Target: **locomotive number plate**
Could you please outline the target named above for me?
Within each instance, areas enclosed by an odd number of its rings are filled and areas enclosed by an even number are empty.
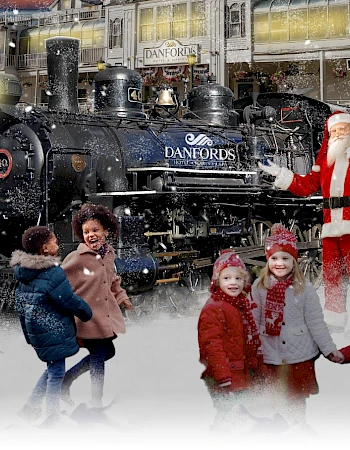
[[[128,91],[128,101],[130,102],[134,102],[141,103],[142,101],[142,93],[140,89],[134,88],[130,88],[129,86]]]
[[[12,169],[12,157],[10,153],[7,149],[1,148],[0,149],[0,179],[6,178],[8,176]]]

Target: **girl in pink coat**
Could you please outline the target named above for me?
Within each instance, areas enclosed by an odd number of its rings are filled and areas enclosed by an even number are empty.
[[[129,309],[134,309],[124,289],[121,288],[121,279],[116,273],[114,264],[115,254],[113,249],[106,241],[108,234],[116,235],[118,223],[116,217],[105,207],[101,205],[84,204],[74,217],[72,223],[73,232],[81,242],[76,250],[72,252],[64,259],[62,266],[76,294],[83,298],[89,305],[92,311],[92,318],[88,324],[76,319],[77,336],[82,346],[87,348],[89,355],[84,358],[66,373],[62,387],[62,397],[69,405],[73,403],[70,396],[70,387],[73,381],[90,369],[91,383],[91,406],[102,406],[103,389],[105,368],[105,362],[115,356],[115,349],[112,341],[116,338],[119,333],[125,333],[125,324],[119,305]]]

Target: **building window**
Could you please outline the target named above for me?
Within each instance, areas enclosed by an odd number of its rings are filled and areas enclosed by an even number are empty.
[[[227,21],[227,38],[238,37],[245,37],[246,33],[245,28],[245,4],[241,3],[234,3],[228,8]]]
[[[254,42],[257,43],[265,43],[269,42],[269,18],[268,14],[254,14]]]
[[[316,7],[309,8],[308,15],[308,29],[309,27],[308,38],[310,39],[327,38],[327,7],[320,6]]]
[[[190,35],[191,37],[204,36],[206,35],[206,18],[205,3],[200,1],[201,2],[191,2],[191,28]]]
[[[295,9],[289,11],[289,41],[299,41],[307,39],[307,8],[303,9]]]
[[[150,41],[154,40],[154,25],[153,12],[153,8],[146,8],[140,10],[140,41]]]
[[[71,1],[72,0],[61,0],[61,10],[65,10],[70,9],[72,8]]]
[[[348,35],[348,5],[337,5],[336,3],[333,5],[329,4],[328,12],[329,28],[329,37],[344,37]]]
[[[176,39],[180,38],[184,38],[187,37],[187,3],[180,3],[182,4],[177,4],[173,5],[172,9],[173,15],[173,19],[172,23],[173,29],[172,37]]]
[[[140,42],[154,41],[155,40],[159,41],[169,39],[175,39],[202,36],[206,36],[207,32],[205,6],[204,1],[195,1],[197,2],[179,3],[172,5],[156,6],[153,8],[146,8],[140,9],[140,23],[139,38]]]
[[[123,19],[117,17],[114,21],[110,19],[109,38],[109,47],[110,49],[117,48],[122,48],[123,28]]]
[[[271,12],[270,17],[270,32],[271,42],[283,42],[288,40],[288,28],[287,11],[279,11],[277,12]]]
[[[156,8],[156,28],[157,26],[156,40],[164,40],[172,38],[171,33],[171,7],[170,5],[168,6],[160,6]]]
[[[292,41],[302,41],[308,39],[314,40],[332,38],[340,38],[349,36],[349,6],[347,0],[275,0],[271,2],[267,0],[256,5],[254,12],[254,17],[253,26],[255,43],[279,42]]]

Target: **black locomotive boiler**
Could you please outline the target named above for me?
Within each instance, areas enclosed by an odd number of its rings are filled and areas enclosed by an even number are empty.
[[[50,225],[59,239],[62,257],[77,246],[70,225],[72,216],[82,203],[89,201],[106,205],[117,215],[119,222],[119,236],[114,244],[117,252],[116,267],[139,312],[152,313],[161,307],[177,308],[185,302],[189,304],[208,281],[213,263],[221,248],[234,247],[249,266],[263,266],[263,242],[273,221],[282,221],[298,235],[301,262],[307,275],[315,281],[319,278],[322,263],[320,247],[321,197],[298,198],[289,193],[275,190],[268,176],[259,172],[257,163],[269,158],[300,173],[306,173],[311,169],[322,135],[324,120],[332,111],[332,106],[299,95],[285,94],[268,94],[235,102],[231,91],[210,78],[189,92],[187,113],[180,120],[170,107],[158,101],[146,116],[141,100],[141,78],[137,72],[121,67],[109,67],[97,74],[94,81],[95,102],[93,115],[78,113],[77,93],[79,40],[58,37],[46,40],[49,86],[48,90],[49,102],[47,110],[18,103],[21,93],[20,83],[15,77],[5,74],[0,77],[1,102],[0,117],[0,255],[1,311],[10,307],[15,282],[7,263],[12,251],[20,247],[21,235],[26,227],[37,224]]]

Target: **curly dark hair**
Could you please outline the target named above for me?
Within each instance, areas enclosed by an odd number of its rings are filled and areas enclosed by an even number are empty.
[[[72,228],[75,235],[80,241],[80,242],[84,242],[84,239],[82,227],[85,222],[89,220],[95,220],[99,221],[104,228],[116,236],[118,229],[118,221],[116,217],[109,209],[102,205],[95,205],[91,203],[87,203],[82,205],[80,209],[77,213],[73,218],[72,223]]]
[[[36,254],[40,254],[43,245],[49,242],[53,236],[53,232],[49,228],[45,226],[35,226],[27,229],[24,233],[22,237],[22,245],[24,249],[27,253]]]

